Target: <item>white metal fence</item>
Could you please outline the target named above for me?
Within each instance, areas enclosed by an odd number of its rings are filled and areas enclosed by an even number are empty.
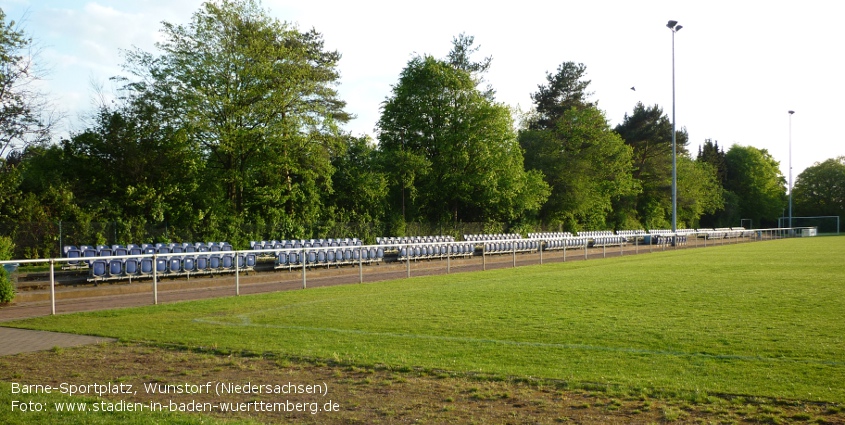
[[[445,260],[445,273],[451,273],[453,258],[481,258],[480,270],[487,270],[488,257],[511,255],[513,268],[517,266],[517,254],[538,254],[538,264],[544,264],[544,254],[547,260],[556,258],[565,262],[574,256],[586,260],[591,256],[605,258],[609,253],[620,256],[673,249],[702,247],[796,237],[815,236],[815,228],[776,228],[772,229],[712,229],[708,230],[649,233],[636,233],[609,240],[602,235],[589,237],[566,235],[515,239],[510,238],[470,241],[410,242],[391,245],[364,245],[344,247],[353,252],[353,260],[342,263],[358,270],[358,283],[364,283],[364,266],[368,261],[362,252],[383,249],[384,260],[396,264],[405,263],[405,276],[411,278],[411,262],[423,260]],[[13,274],[18,266],[49,264],[49,294],[51,314],[56,314],[56,267],[86,260],[112,261],[151,259],[154,266],[149,274],[140,274],[126,277],[132,280],[152,279],[152,304],[159,304],[158,286],[160,277],[186,276],[208,274],[204,272],[174,272],[169,266],[160,271],[159,262],[170,264],[172,259],[213,253],[170,253],[74,258],[58,258],[0,261],[1,265]],[[218,251],[213,255],[230,256],[233,260],[231,268],[217,269],[212,273],[234,273],[234,295],[241,295],[240,275],[255,268],[246,260],[251,256],[264,255],[275,256],[296,254],[300,261],[289,265],[288,270],[300,269],[302,288],[308,288],[308,268],[332,266],[312,259],[310,254],[325,248],[309,247],[275,249]],[[473,250],[468,253],[465,248],[468,243],[473,244]]]

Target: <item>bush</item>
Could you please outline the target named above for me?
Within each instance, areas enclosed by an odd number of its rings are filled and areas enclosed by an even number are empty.
[[[4,267],[0,266],[0,304],[11,302],[15,296],[15,288],[11,281],[11,278]],[[5,260],[10,260],[12,257],[14,249],[14,245],[10,237],[0,236],[0,261]]]
[[[0,304],[5,303],[9,303],[14,299],[15,295],[15,289],[7,272],[4,267],[0,267]]]
[[[11,238],[3,236],[0,236],[0,261],[7,260],[11,260],[14,253],[15,246]]]

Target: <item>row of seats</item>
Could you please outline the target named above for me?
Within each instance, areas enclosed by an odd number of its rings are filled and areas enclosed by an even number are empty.
[[[485,254],[500,254],[516,252],[534,252],[540,249],[540,241],[538,240],[525,239],[511,240],[505,239],[504,241],[486,242],[483,245]]]
[[[641,229],[637,230],[620,230],[616,231],[616,235],[630,237],[644,236],[648,233],[644,230]]]
[[[327,247],[311,248],[304,251],[280,251],[275,254],[275,269],[290,269],[303,266],[308,267],[324,267],[363,263],[377,263],[383,261],[384,257],[384,248],[378,247],[363,248],[356,246],[351,246],[339,247]]]
[[[469,235],[463,235],[464,241],[477,242],[481,242],[501,240],[509,240],[522,239],[522,235],[514,233],[509,234],[491,234]]]
[[[529,233],[528,235],[529,239],[550,239],[571,238],[576,236],[570,232],[544,232],[540,233]]]
[[[437,243],[454,242],[455,238],[452,236],[412,236],[410,237],[377,237],[376,242],[380,245],[395,246],[411,244],[430,243]]]
[[[756,232],[747,230],[743,227],[730,227],[728,228],[703,229],[699,229],[699,231],[706,239],[723,239],[732,238],[751,237],[756,236]]]
[[[552,250],[575,249],[583,248],[588,245],[589,239],[582,237],[565,237],[563,238],[541,238],[545,239],[544,250],[548,251]]]
[[[462,242],[456,242],[452,241],[433,242],[434,244],[421,242],[398,247],[398,255],[397,259],[401,261],[407,260],[430,259],[440,259],[448,257],[462,257],[474,255],[475,247],[474,243]]]
[[[612,235],[599,235],[590,237],[590,247],[620,246],[627,244],[628,240],[628,236],[617,236],[610,234]]]
[[[326,247],[362,246],[362,241],[357,238],[330,239],[289,240],[253,241],[249,243],[252,250],[271,250]]]
[[[204,243],[160,243],[154,244],[104,245],[93,246],[89,245],[82,245],[78,247],[71,245],[64,246],[63,251],[66,258],[79,260],[67,261],[69,267],[90,266],[96,257],[165,254],[183,254],[219,252],[228,252],[234,250],[228,242],[206,242]]]
[[[94,259],[89,262],[89,281],[95,281],[113,279],[126,279],[151,277],[154,273],[161,276],[179,276],[197,274],[207,274],[225,272],[233,272],[237,269],[250,270],[256,265],[256,254],[249,253],[247,254],[221,254],[178,255],[168,255],[156,258],[148,257],[121,259]]]
[[[586,237],[590,238],[594,237],[607,236],[613,236],[614,232],[610,230],[603,230],[601,231],[580,231],[578,232],[578,236]]]

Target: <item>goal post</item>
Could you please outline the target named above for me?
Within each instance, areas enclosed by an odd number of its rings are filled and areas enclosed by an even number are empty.
[[[818,230],[818,234],[836,235],[840,235],[840,216],[818,216],[798,217],[792,216],[792,227],[816,227]],[[789,226],[789,217],[779,217],[779,227],[784,228]]]

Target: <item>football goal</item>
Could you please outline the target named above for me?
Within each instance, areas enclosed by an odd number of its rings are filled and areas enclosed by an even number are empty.
[[[792,216],[792,227],[816,227],[818,230],[818,234],[840,234],[840,216],[821,216],[799,217]],[[783,228],[790,227],[789,222],[789,217],[779,217],[779,227]]]

